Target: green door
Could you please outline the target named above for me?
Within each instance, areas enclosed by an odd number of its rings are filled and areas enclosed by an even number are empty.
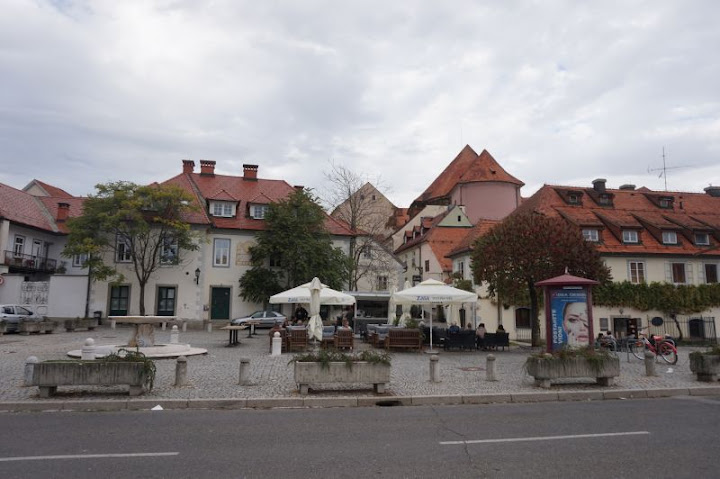
[[[157,306],[157,316],[175,316],[175,299],[176,287],[158,287]]]
[[[230,304],[230,288],[215,287],[211,289],[211,304],[210,319],[220,319],[229,320],[230,318],[229,314]]]
[[[128,314],[129,298],[129,286],[125,285],[126,286],[111,286],[110,299],[109,316],[125,316]]]

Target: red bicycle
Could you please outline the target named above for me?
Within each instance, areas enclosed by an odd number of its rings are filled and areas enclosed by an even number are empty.
[[[647,350],[660,357],[669,364],[676,364],[678,359],[677,350],[673,340],[660,336],[652,335],[652,343],[643,333],[637,339],[629,341],[629,349],[632,354],[639,359],[644,359],[644,355]]]

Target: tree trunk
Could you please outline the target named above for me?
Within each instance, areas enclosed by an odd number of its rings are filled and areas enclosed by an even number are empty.
[[[146,315],[145,314],[145,289],[146,283],[144,282],[140,282],[139,285],[139,314],[142,316]]]
[[[536,347],[540,346],[540,328],[538,306],[538,301],[536,288],[534,286],[530,281],[528,284],[530,300],[530,311],[532,322],[531,339],[531,343],[532,347]]]

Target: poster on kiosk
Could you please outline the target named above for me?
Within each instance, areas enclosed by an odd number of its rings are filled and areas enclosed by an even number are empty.
[[[552,350],[555,351],[564,347],[575,348],[586,346],[590,343],[590,330],[588,322],[588,298],[587,289],[580,286],[566,286],[562,288],[550,290],[551,333],[552,339]]]

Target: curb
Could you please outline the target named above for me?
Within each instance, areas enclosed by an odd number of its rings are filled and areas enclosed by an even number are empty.
[[[201,409],[224,410],[250,409],[354,407],[471,405],[552,402],[615,400],[662,398],[684,396],[701,396],[720,395],[720,386],[697,388],[667,388],[628,390],[533,392],[475,395],[395,396],[266,398],[192,399],[169,399],[79,400],[58,401],[50,400],[0,402],[0,412],[99,412],[137,410],[149,410],[158,405],[165,409]]]

